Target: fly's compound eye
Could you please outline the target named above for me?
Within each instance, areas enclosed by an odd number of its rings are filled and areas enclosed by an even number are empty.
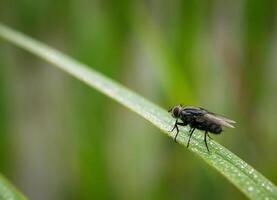
[[[175,107],[174,109],[173,107],[173,112],[172,113],[173,117],[178,118],[179,117],[180,109],[179,107]]]

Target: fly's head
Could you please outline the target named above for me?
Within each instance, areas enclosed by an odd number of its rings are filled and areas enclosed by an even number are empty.
[[[182,105],[177,105],[173,107],[168,110],[169,114],[170,112],[172,116],[173,117],[177,119],[180,118],[182,107]]]

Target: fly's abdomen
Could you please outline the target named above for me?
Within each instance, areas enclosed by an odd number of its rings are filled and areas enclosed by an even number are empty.
[[[210,123],[212,124],[209,124],[208,128],[207,126],[208,130],[207,131],[211,133],[218,134],[220,134],[222,131],[222,129],[220,125],[214,123]]]

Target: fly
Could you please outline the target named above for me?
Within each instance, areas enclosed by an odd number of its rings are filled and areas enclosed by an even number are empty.
[[[171,114],[176,120],[174,126],[170,132],[171,132],[176,129],[178,131],[177,132],[174,138],[175,143],[179,132],[179,127],[177,126],[185,126],[189,125],[190,126],[189,135],[189,139],[187,145],[188,148],[189,146],[191,137],[195,129],[199,129],[200,130],[205,131],[204,140],[206,147],[209,153],[209,149],[207,143],[207,136],[210,137],[208,133],[216,134],[220,134],[222,131],[222,127],[234,128],[235,127],[231,124],[237,123],[235,121],[228,119],[224,117],[208,111],[205,109],[198,107],[187,106],[177,105],[168,110]],[[177,122],[180,118],[181,122]]]

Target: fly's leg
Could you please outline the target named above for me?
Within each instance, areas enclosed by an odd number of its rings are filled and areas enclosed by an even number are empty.
[[[177,137],[179,132],[178,125],[182,126],[186,126],[186,124],[181,122],[176,122],[176,125],[177,133],[174,138],[174,141],[177,142]]]
[[[172,129],[173,130],[168,131],[170,132],[174,131],[174,130],[176,127],[178,132],[177,122],[178,124],[178,119],[176,119],[174,126]]]
[[[209,153],[209,149],[207,143],[207,134],[209,138],[208,132],[206,131],[205,130],[204,140],[206,147]]]
[[[177,132],[174,138],[174,141],[177,142],[177,137],[179,133],[179,129],[177,125],[177,122],[176,124],[176,128]]]
[[[212,141],[213,139],[208,133],[207,135]]]
[[[186,126],[186,124],[181,122],[178,122],[178,119],[176,119],[174,126],[170,132],[172,132],[175,128],[177,131],[177,132],[174,138],[174,141],[177,142],[177,137],[179,133],[179,129],[178,125],[182,126]]]
[[[187,145],[187,149],[189,146],[191,137],[195,129],[196,128],[191,128],[189,132],[190,133],[189,138]]]
[[[178,119],[176,119],[174,126],[172,129],[171,131],[170,129],[170,132],[174,131],[175,127],[177,131],[177,132],[174,138],[174,141],[177,142],[176,140],[179,132],[179,129],[177,125],[178,125]]]

